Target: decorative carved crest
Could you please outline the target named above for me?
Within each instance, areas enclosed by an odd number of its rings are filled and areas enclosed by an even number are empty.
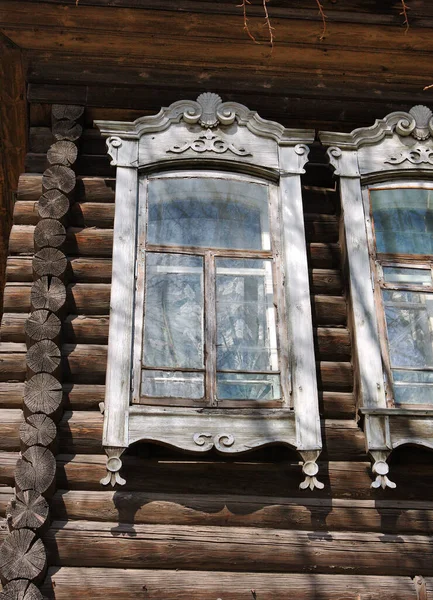
[[[413,149],[406,149],[401,152],[399,156],[393,156],[383,162],[388,163],[394,165],[398,165],[406,161],[406,160],[415,165],[426,163],[433,165],[433,148],[428,148],[419,146],[421,147]]]
[[[198,122],[202,127],[211,128],[221,125],[228,125],[234,122],[236,114],[233,108],[225,107],[220,96],[213,93],[208,92],[200,94],[195,102],[190,102],[188,107],[184,109],[183,117],[184,121],[188,123],[193,124]]]
[[[429,108],[423,105],[416,105],[409,110],[409,114],[411,118],[404,118],[398,121],[396,125],[396,132],[402,136],[407,136],[411,135],[416,139],[422,141],[426,140],[433,135],[433,113]]]
[[[167,152],[177,153],[180,154],[190,149],[196,152],[200,153],[207,152],[205,151],[221,154],[229,151],[238,156],[251,156],[253,155],[244,148],[236,148],[233,143],[229,143],[215,134],[208,128],[205,133],[200,135],[194,140],[191,142],[187,142],[181,146],[175,145],[168,149]]]

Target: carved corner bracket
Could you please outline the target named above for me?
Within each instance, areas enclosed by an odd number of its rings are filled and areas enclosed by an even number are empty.
[[[372,473],[376,476],[375,480],[371,483],[371,487],[376,489],[380,487],[384,489],[387,487],[394,489],[396,488],[396,484],[388,478],[389,469],[389,465],[386,461],[391,452],[390,450],[388,451],[369,451],[374,461],[372,468]]]
[[[302,451],[300,453],[305,463],[302,466],[302,472],[305,476],[305,480],[300,483],[299,488],[303,490],[308,488],[312,491],[316,488],[320,490],[324,489],[324,484],[318,480],[316,476],[317,476],[319,471],[319,467],[316,462],[320,454],[320,451]]]
[[[106,485],[110,484],[113,488],[116,484],[121,485],[125,485],[126,482],[127,481],[120,476],[120,470],[122,467],[122,462],[120,458],[126,448],[106,447],[105,451],[107,455],[107,461],[106,465],[107,473],[105,477],[100,480],[101,485]]]

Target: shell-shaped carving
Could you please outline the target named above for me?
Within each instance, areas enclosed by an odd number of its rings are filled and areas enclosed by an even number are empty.
[[[409,112],[415,120],[416,126],[413,133],[413,137],[419,140],[425,140],[429,138],[432,133],[432,128],[433,124],[432,120],[433,114],[431,110],[427,107],[423,105],[417,105],[412,107]]]
[[[217,107],[223,102],[220,96],[214,93],[206,92],[198,96],[197,102],[201,108],[201,115],[199,121],[202,126],[211,128],[217,126],[219,122],[219,119],[217,115]]]

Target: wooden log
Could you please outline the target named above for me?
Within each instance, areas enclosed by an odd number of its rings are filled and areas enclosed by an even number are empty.
[[[59,336],[61,328],[61,323],[58,317],[53,313],[44,309],[33,311],[26,320],[24,325],[25,333],[32,342],[46,339],[55,340]]]
[[[50,127],[37,126],[30,126],[29,129],[29,136],[28,151],[31,152],[42,153],[46,153],[50,147],[55,141]]]
[[[76,191],[80,200],[92,202],[114,202],[115,194],[115,179],[111,178],[97,177],[78,177]],[[38,201],[43,192],[42,187],[42,175],[26,173],[20,176],[17,193],[17,200]]]
[[[27,417],[27,419],[21,423],[19,433],[23,448],[27,449],[28,447],[38,445],[46,447],[50,447],[55,439],[57,434],[57,429],[55,424],[52,419],[44,414],[35,414]]]
[[[115,177],[115,168],[110,164],[110,160],[106,153],[99,155],[85,155],[81,151],[74,165],[74,170],[82,176]],[[29,172],[39,173],[43,173],[47,166],[47,158],[45,154],[40,154],[26,153],[25,170]]]
[[[82,133],[82,126],[73,120],[61,119],[63,120],[55,121],[53,122],[52,129],[53,134],[56,140],[64,140],[75,141],[79,139]]]
[[[291,597],[301,600],[385,600],[418,600],[413,581],[410,577],[394,576],[356,576],[349,573],[344,575],[324,574],[274,573],[244,572],[240,573],[169,570],[122,569],[61,567],[50,569],[41,591],[50,599],[68,600],[72,598],[92,598],[92,600],[135,600],[143,596],[158,600],[214,600],[218,598],[228,598],[232,600],[244,600],[250,597],[260,600],[287,600],[289,589]]]
[[[4,313],[1,320],[0,336],[3,341],[8,342],[21,342],[25,341],[25,330],[24,332],[25,325],[28,315],[24,313]]]
[[[0,353],[0,382],[15,382],[24,381],[26,372],[25,357],[24,352],[20,353]]]
[[[59,165],[50,166],[43,174],[42,179],[42,184],[45,191],[48,190],[55,189],[59,190],[65,194],[69,194],[74,189],[76,182],[76,177],[74,171],[68,167]]]
[[[0,593],[0,600],[44,600],[42,594],[34,584],[25,579],[20,579],[9,582]]]
[[[8,512],[11,518],[11,523],[14,529],[30,528],[28,529],[38,530],[44,527],[47,522],[49,513],[49,507],[46,499],[37,492],[33,490],[27,490],[23,492],[18,491],[12,502]]]
[[[47,373],[54,373],[58,369],[61,360],[59,347],[52,340],[43,340],[30,347],[26,355],[26,363],[29,369],[32,374],[44,372]]]
[[[73,384],[65,382],[63,385],[65,408],[69,410],[99,410],[99,404],[104,401],[105,395],[105,385],[83,385],[73,383]]]
[[[3,583],[19,578],[24,578],[31,581],[42,580],[46,565],[46,558],[45,549],[42,540],[37,538],[33,531],[26,529],[20,529],[11,532],[3,543],[0,555],[0,572]]]
[[[24,394],[24,408],[27,414],[34,413],[41,413],[52,417],[58,413],[62,402],[63,392],[61,383],[54,377],[46,373],[40,373],[35,375],[25,383]]]
[[[63,119],[71,121],[75,121],[79,120],[84,113],[84,107],[82,106],[75,105],[53,104],[51,108],[53,124]]]
[[[329,392],[325,391],[319,394],[319,406],[323,415],[328,418],[354,419],[356,411],[355,404],[355,399],[353,393],[337,392]]]
[[[21,455],[23,456],[17,460],[15,474],[15,481],[18,488],[22,491],[31,489],[45,495],[50,493],[54,482],[56,469],[56,461],[52,453],[49,449],[38,446],[32,446]]]
[[[7,510],[11,502],[15,497],[14,489],[8,486],[0,485],[0,517],[5,518]]]
[[[192,563],[197,570],[219,570],[242,571],[259,568],[261,572],[296,571],[309,572],[412,576],[414,572],[421,572],[427,575],[433,574],[432,541],[430,536],[387,535],[371,532],[330,532],[326,535],[312,536],[311,532],[274,529],[176,526],[90,522],[80,521],[60,522],[53,523],[43,538],[50,558],[50,564],[60,566],[110,567],[121,568],[159,568],[163,557],[165,567],[175,569],[190,569]],[[97,542],[98,552],[93,551]]]
[[[62,281],[56,277],[50,277],[44,276],[33,283],[30,294],[30,301],[32,309],[45,309],[53,312],[57,312],[61,310],[65,304],[67,295],[66,293],[66,289]]]
[[[28,151],[34,153],[46,153],[55,140],[54,139],[50,127],[36,126],[31,126],[29,129],[29,146]],[[105,140],[97,129],[89,128],[84,127],[80,142],[80,149],[83,154],[92,154],[101,155],[106,153],[106,147]]]
[[[0,383],[0,408],[4,408],[21,409],[24,390],[24,383]]]
[[[364,500],[325,498],[302,498],[231,495],[146,493],[142,492],[61,490],[56,492],[51,501],[53,518],[61,520],[91,520],[135,523],[202,526],[251,527],[297,530],[332,530],[367,531],[389,533],[433,534],[433,505],[431,501],[425,502],[390,500]]]
[[[318,325],[345,325],[347,320],[347,306],[344,298],[337,296],[313,295],[315,296],[311,296],[313,321]]]
[[[14,480],[16,463],[19,456],[19,452],[0,452],[0,484],[8,486],[15,486]]]
[[[35,273],[38,277],[41,277],[47,275],[58,277],[65,272],[67,265],[67,260],[65,255],[57,249],[53,248],[44,248],[35,254],[32,265]]]
[[[69,167],[74,164],[77,158],[78,151],[76,144],[70,141],[63,140],[55,143],[48,149],[47,155],[47,159],[50,164],[53,165],[57,164]]]
[[[46,191],[40,196],[37,208],[39,216],[44,219],[46,218],[61,219],[65,217],[69,209],[70,203],[69,198],[58,189],[51,189]],[[17,224],[18,223],[25,218],[26,222],[21,224],[34,224],[35,222],[31,220],[31,216],[27,208],[27,212],[26,217],[22,216],[25,211],[24,206],[15,207],[17,212],[16,219]],[[15,204],[24,204],[24,202],[20,203],[18,202]],[[32,208],[31,213],[33,214],[34,209]]]
[[[42,219],[36,226],[34,232],[34,237],[35,247],[39,249],[48,246],[58,248],[63,244],[66,238],[66,232],[64,227],[58,220],[52,219]]]

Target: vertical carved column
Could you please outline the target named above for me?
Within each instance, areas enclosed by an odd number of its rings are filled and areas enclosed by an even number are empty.
[[[52,105],[52,129],[56,142],[52,144],[47,155],[49,166],[43,174],[43,192],[38,205],[40,219],[34,232],[33,286],[31,292],[31,313],[25,324],[27,347],[26,361],[27,373],[23,404],[24,419],[20,427],[21,455],[17,462],[15,476],[15,497],[6,511],[10,533],[0,549],[0,575],[5,588],[0,594],[0,599],[42,600],[42,596],[34,583],[42,582],[46,567],[46,552],[39,534],[49,525],[49,506],[47,500],[55,490],[57,422],[62,414],[61,334],[62,320],[65,316],[67,259],[62,249],[65,239],[69,210],[74,198],[76,178],[73,166],[77,157],[77,142],[83,129],[78,122],[84,111],[84,107]]]

